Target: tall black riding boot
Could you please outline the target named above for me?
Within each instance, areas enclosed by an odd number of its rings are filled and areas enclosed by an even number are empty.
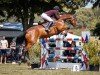
[[[45,30],[50,31],[50,28],[49,30],[50,26],[54,23],[53,22],[49,22],[46,28],[45,29]]]

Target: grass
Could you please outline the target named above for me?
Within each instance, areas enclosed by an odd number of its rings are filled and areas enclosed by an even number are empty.
[[[0,64],[0,75],[100,75],[100,70],[99,72],[93,71],[85,71],[75,72],[70,71],[72,70],[65,69],[51,70],[43,70],[31,69],[25,64],[21,64],[20,66],[17,64]]]

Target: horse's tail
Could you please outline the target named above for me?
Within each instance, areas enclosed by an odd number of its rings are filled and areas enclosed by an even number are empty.
[[[18,45],[23,44],[24,46],[24,48],[22,56],[24,56],[24,59],[23,60],[28,64],[26,65],[30,66],[29,60],[29,56],[28,51],[26,48],[27,42],[25,37],[26,33],[27,32],[23,32],[23,34],[22,35],[18,37],[18,41],[21,43]]]
[[[23,31],[17,38],[16,41],[18,46],[19,45],[24,44],[25,37],[25,33]]]
[[[18,46],[23,45],[25,47],[25,51],[26,49],[27,42],[25,36],[26,34],[27,33],[23,31],[21,35],[18,37],[16,41],[17,41],[18,45]]]

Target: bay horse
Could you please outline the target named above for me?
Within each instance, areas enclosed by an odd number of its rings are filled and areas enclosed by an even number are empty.
[[[59,19],[56,21],[55,22],[53,26],[51,28],[50,26],[50,31],[49,32],[45,31],[45,27],[44,29],[43,25],[39,25],[32,27],[27,30],[26,31],[25,37],[26,41],[26,49],[28,50],[39,40],[37,39],[43,38],[47,38],[53,35],[56,35],[61,32],[69,28],[68,25],[65,24],[65,21],[68,20],[69,20],[71,24],[75,27],[77,25],[77,21],[75,17],[71,14],[67,14],[69,13],[60,15],[60,19]]]

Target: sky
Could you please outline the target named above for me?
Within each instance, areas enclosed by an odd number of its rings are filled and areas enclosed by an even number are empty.
[[[92,8],[94,3],[95,3],[96,0],[90,0],[85,7],[86,8]]]

